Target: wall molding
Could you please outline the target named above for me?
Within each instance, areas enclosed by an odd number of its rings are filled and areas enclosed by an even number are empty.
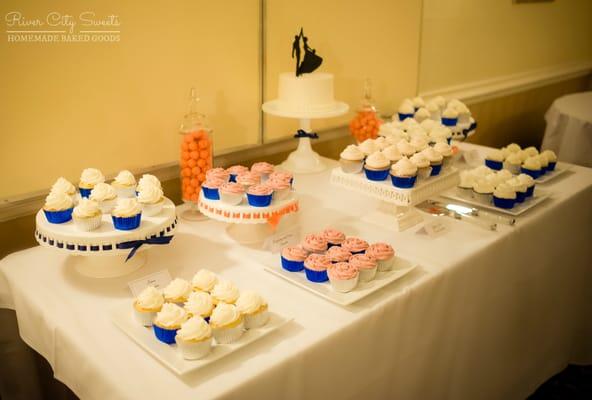
[[[456,98],[464,102],[469,105],[511,95],[517,93],[588,75],[592,73],[592,61],[581,62],[581,63],[557,66],[543,69],[496,77],[491,79],[476,81],[419,93],[420,96],[428,98],[440,95],[449,98]]]

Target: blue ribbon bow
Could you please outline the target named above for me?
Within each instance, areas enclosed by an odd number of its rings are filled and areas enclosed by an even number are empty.
[[[300,128],[294,136],[294,138],[298,138],[307,137],[313,139],[318,139],[318,134],[313,132],[309,133],[301,129]]]
[[[161,245],[168,244],[172,240],[173,236],[160,236],[156,237],[148,238],[141,240],[136,240],[119,243],[116,248],[123,249],[131,249],[131,250],[127,257],[125,261],[127,262],[130,258],[132,258],[140,247],[145,244],[157,245]]]

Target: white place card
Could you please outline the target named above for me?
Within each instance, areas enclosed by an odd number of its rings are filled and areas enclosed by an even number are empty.
[[[443,221],[437,220],[435,221],[431,221],[426,223],[417,233],[421,234],[423,233],[427,234],[431,238],[436,238],[443,235],[450,230],[450,226]]]
[[[283,247],[296,244],[299,242],[300,238],[301,230],[299,225],[286,229],[277,231],[273,234],[265,239],[263,246],[263,249],[267,250],[273,253],[279,253]]]
[[[143,277],[135,280],[128,283],[128,287],[129,287],[133,295],[133,297],[137,297],[146,287],[151,286],[161,290],[170,283],[172,279],[170,274],[168,270],[162,270]]]

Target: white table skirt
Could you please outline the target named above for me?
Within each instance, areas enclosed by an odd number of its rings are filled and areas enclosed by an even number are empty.
[[[556,152],[560,160],[588,167],[592,167],[592,91],[564,96],[556,99],[547,112],[545,118],[547,124],[542,145],[542,149],[550,149]]]
[[[522,399],[569,362],[592,362],[592,271],[589,248],[592,236],[592,170],[574,166],[572,172],[545,187],[553,191],[553,198],[520,218],[516,228],[505,227],[499,232],[489,232],[463,222],[449,220],[452,230],[435,240],[415,233],[416,229],[400,233],[360,222],[360,217],[378,204],[374,201],[328,185],[328,174],[295,177],[302,204],[299,218],[305,232],[333,226],[374,241],[390,241],[397,251],[420,262],[419,270],[351,307],[343,308],[312,295],[264,271],[259,260],[263,252],[237,246],[227,238],[222,222],[181,223],[172,245],[151,249],[147,266],[131,276],[108,280],[94,280],[77,275],[66,256],[40,246],[8,256],[0,262],[0,306],[16,309],[21,337],[51,363],[57,377],[83,399],[307,398],[496,399]],[[294,322],[260,342],[189,376],[180,378],[153,359],[113,325],[108,314],[112,307],[131,304],[126,282],[165,268],[174,276],[189,278],[197,269],[207,267],[243,287],[258,290],[268,299],[271,308],[295,318]]]

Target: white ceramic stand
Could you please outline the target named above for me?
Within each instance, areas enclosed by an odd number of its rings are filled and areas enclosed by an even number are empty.
[[[82,275],[95,278],[109,278],[127,275],[139,269],[146,263],[147,257],[147,252],[139,249],[133,257],[126,262],[127,254],[110,256],[106,255],[98,255],[93,257],[81,256],[75,256],[74,265],[75,269]]]
[[[297,149],[289,155],[287,159],[281,164],[282,168],[295,173],[315,173],[320,172],[326,169],[326,167],[322,161],[318,153],[314,152],[311,145],[311,139],[307,137],[300,137]],[[300,129],[310,133],[311,130],[311,119],[300,119]]]
[[[208,217],[204,215],[199,211],[198,206],[195,202],[189,201],[183,201],[187,206],[179,215],[183,220],[195,222],[196,221],[203,221],[208,219]]]
[[[238,243],[244,245],[255,245],[262,244],[266,238],[273,234],[274,230],[269,224],[242,224],[232,223],[227,226],[226,231],[229,236]]]

